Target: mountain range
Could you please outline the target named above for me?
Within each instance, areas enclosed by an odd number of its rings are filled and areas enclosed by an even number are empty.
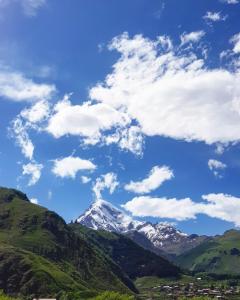
[[[14,296],[47,297],[57,297],[61,299],[86,299],[105,290],[111,290],[129,294],[139,293],[134,283],[136,278],[150,276],[156,276],[162,278],[180,278],[184,273],[183,268],[194,273],[199,272],[210,274],[233,276],[240,276],[240,232],[236,230],[231,230],[222,235],[211,237],[188,235],[178,230],[170,224],[162,223],[153,224],[149,222],[135,220],[120,209],[105,201],[98,201],[92,204],[90,208],[74,222],[68,224],[57,214],[43,207],[31,203],[25,194],[14,189],[0,188],[0,289],[6,293]],[[61,298],[63,292],[72,296]],[[166,258],[171,258],[172,262]]]
[[[123,234],[129,237],[144,248],[150,250],[155,253],[171,259],[188,251],[203,243],[210,238],[206,236],[199,236],[195,234],[188,235],[175,228],[174,226],[168,223],[158,223],[154,224],[150,222],[136,220],[120,209],[108,202],[103,200],[98,200],[92,204],[75,222],[96,230],[104,230]]]
[[[124,293],[133,294],[138,292],[132,280],[138,276],[146,276],[152,274],[159,276],[178,276],[180,272],[179,268],[155,254],[142,248],[125,236],[111,235],[94,231],[94,235],[86,228],[78,224],[68,224],[59,216],[43,207],[31,203],[25,194],[14,189],[0,188],[0,289],[8,294],[17,296],[21,295],[31,297],[57,297],[61,291],[78,293],[78,297],[74,296],[74,299],[85,299],[85,297],[106,290],[114,290]]]
[[[188,235],[180,231],[170,224],[166,223],[158,223],[154,224],[150,222],[136,220],[127,214],[122,210],[103,200],[98,200],[91,205],[75,222],[75,224],[81,224],[89,228],[96,232],[103,231],[107,231],[112,234],[126,236],[133,240],[137,244],[146,249],[168,259],[183,269],[191,271],[195,273],[202,272],[210,274],[233,276],[240,276],[240,231],[234,229],[227,231],[222,235],[212,236],[199,236],[195,234]]]

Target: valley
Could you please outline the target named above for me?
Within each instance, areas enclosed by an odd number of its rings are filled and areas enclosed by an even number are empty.
[[[184,275],[177,279],[169,278],[162,279],[155,277],[145,277],[137,279],[135,283],[137,288],[140,292],[139,299],[167,300],[180,299],[220,299],[224,299],[235,300],[240,299],[240,280],[228,280],[224,279],[220,280],[213,279],[212,277],[202,274],[197,274],[194,276]]]
[[[121,210],[104,201],[95,203],[81,216],[74,222],[68,224],[59,216],[43,207],[31,203],[25,194],[14,189],[0,188],[0,288],[5,294],[22,299],[27,299],[35,297],[56,297],[60,300],[81,299],[93,299],[106,291],[110,291],[128,295],[134,299],[179,299],[199,297],[218,297],[218,299],[238,299],[240,282],[240,232],[236,230],[230,230],[223,235],[214,237],[188,236],[170,225],[165,223],[153,224],[147,222],[135,220]]]

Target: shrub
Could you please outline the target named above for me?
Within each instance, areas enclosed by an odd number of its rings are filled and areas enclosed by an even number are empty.
[[[12,298],[6,295],[1,291],[0,292],[0,300],[21,300],[19,299]]]
[[[96,297],[91,299],[92,300],[133,300],[135,299],[134,296],[127,295],[123,295],[116,292],[112,292],[108,291],[109,292],[105,292],[101,294]]]
[[[192,300],[211,300],[211,298],[203,296],[198,296],[200,297],[197,296],[190,299]],[[187,300],[190,298],[188,298],[183,297],[183,298],[178,299],[180,300]]]

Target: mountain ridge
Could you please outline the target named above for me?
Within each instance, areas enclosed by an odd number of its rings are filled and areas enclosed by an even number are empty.
[[[231,229],[226,231],[223,235],[217,235],[209,240],[181,255],[176,259],[176,263],[180,266],[184,268],[188,269],[194,272],[205,272],[217,274],[221,274],[240,275],[240,231],[235,229]]]
[[[115,232],[111,232],[103,230],[94,230],[84,226],[78,223],[72,223],[70,225],[76,233],[85,238],[95,246],[100,249],[118,264],[121,268],[130,278],[134,280],[138,277],[152,276],[163,277],[176,277],[180,275],[180,269],[171,263],[166,259],[140,246],[127,236]]]
[[[132,282],[119,266],[102,253],[92,248],[91,244],[86,240],[77,235],[65,222],[62,218],[55,213],[44,208],[38,205],[32,204],[28,199],[26,195],[13,189],[0,188],[0,287],[5,293],[15,295],[54,296],[61,290],[73,291],[76,290],[84,292],[88,291],[115,290],[130,293],[136,290]]]
[[[144,249],[128,238],[120,234],[91,230],[84,226],[75,230],[72,226],[81,226],[77,224],[68,224],[54,212],[30,202],[26,195],[14,189],[0,188],[0,287],[5,293],[15,296],[48,297],[57,297],[59,291],[70,293],[79,293],[79,299],[85,299],[82,294],[97,293],[107,290],[130,294],[138,293],[133,281],[136,277],[154,274],[158,276],[178,276],[181,272],[180,268],[155,254]]]
[[[97,200],[81,215],[74,221],[94,230],[107,230],[107,231],[120,233],[126,235],[143,247],[159,255],[163,255],[171,259],[193,248],[209,238],[207,236],[189,235],[180,231],[170,224],[168,223],[162,222],[154,224],[150,222],[135,220],[121,209],[117,208],[112,204],[104,200]]]

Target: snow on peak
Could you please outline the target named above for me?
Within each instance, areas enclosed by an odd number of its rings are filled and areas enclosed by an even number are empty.
[[[135,229],[138,225],[142,224],[142,222],[134,220],[128,215],[120,209],[108,202],[103,200],[96,200],[90,207],[86,212],[77,219],[77,222],[82,224],[93,229],[101,229],[109,231],[114,231],[122,233]]]
[[[99,199],[92,204],[89,209],[88,209],[75,221],[90,228],[97,230],[99,229],[121,233],[127,233],[131,231],[136,231],[143,235],[150,240],[155,247],[161,247],[165,244],[173,243],[177,243],[184,239],[188,238],[188,235],[176,229],[172,224],[166,222],[162,222],[155,224],[150,223],[152,222],[141,221],[135,220],[130,216],[122,210],[116,207],[110,203],[104,200]]]

